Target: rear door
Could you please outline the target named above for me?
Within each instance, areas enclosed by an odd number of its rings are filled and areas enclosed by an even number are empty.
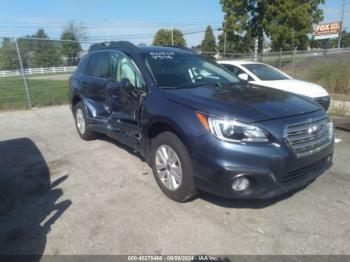
[[[111,78],[110,52],[106,51],[102,51],[91,54],[83,77],[82,82],[83,89],[83,93],[85,100],[86,105],[92,116],[96,120],[102,120],[108,118],[109,114],[109,109],[106,103],[107,96],[106,95],[106,87]]]

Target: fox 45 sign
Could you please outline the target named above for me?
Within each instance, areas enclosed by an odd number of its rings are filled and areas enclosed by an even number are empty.
[[[339,37],[339,33],[341,32],[341,22],[331,22],[333,23],[328,23],[318,24],[315,29],[315,39],[322,39],[335,38]]]

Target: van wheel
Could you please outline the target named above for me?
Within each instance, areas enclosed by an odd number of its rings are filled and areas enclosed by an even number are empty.
[[[194,196],[196,192],[193,181],[193,172],[192,163],[188,151],[180,139],[174,134],[170,132],[164,132],[159,135],[152,141],[151,154],[151,164],[154,176],[158,185],[166,196],[178,202],[184,202]]]
[[[79,135],[83,140],[91,140],[95,138],[95,134],[88,130],[88,127],[86,119],[87,119],[87,113],[85,107],[84,108],[83,102],[78,102],[74,108],[74,113],[76,128]]]

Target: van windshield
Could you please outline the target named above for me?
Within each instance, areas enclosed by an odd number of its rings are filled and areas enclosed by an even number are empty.
[[[199,55],[176,52],[164,52],[152,51],[143,54],[143,58],[145,61],[146,65],[156,81],[159,87],[191,87],[215,84],[237,83],[240,81],[233,74],[207,59]]]

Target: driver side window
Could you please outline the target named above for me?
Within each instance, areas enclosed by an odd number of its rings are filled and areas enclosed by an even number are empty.
[[[113,73],[113,79],[118,82],[125,78],[129,80],[133,87],[140,89],[144,88],[144,82],[142,78],[132,62],[127,56],[123,55],[113,54],[112,57],[116,57],[116,59],[112,59],[114,66],[112,66]]]

